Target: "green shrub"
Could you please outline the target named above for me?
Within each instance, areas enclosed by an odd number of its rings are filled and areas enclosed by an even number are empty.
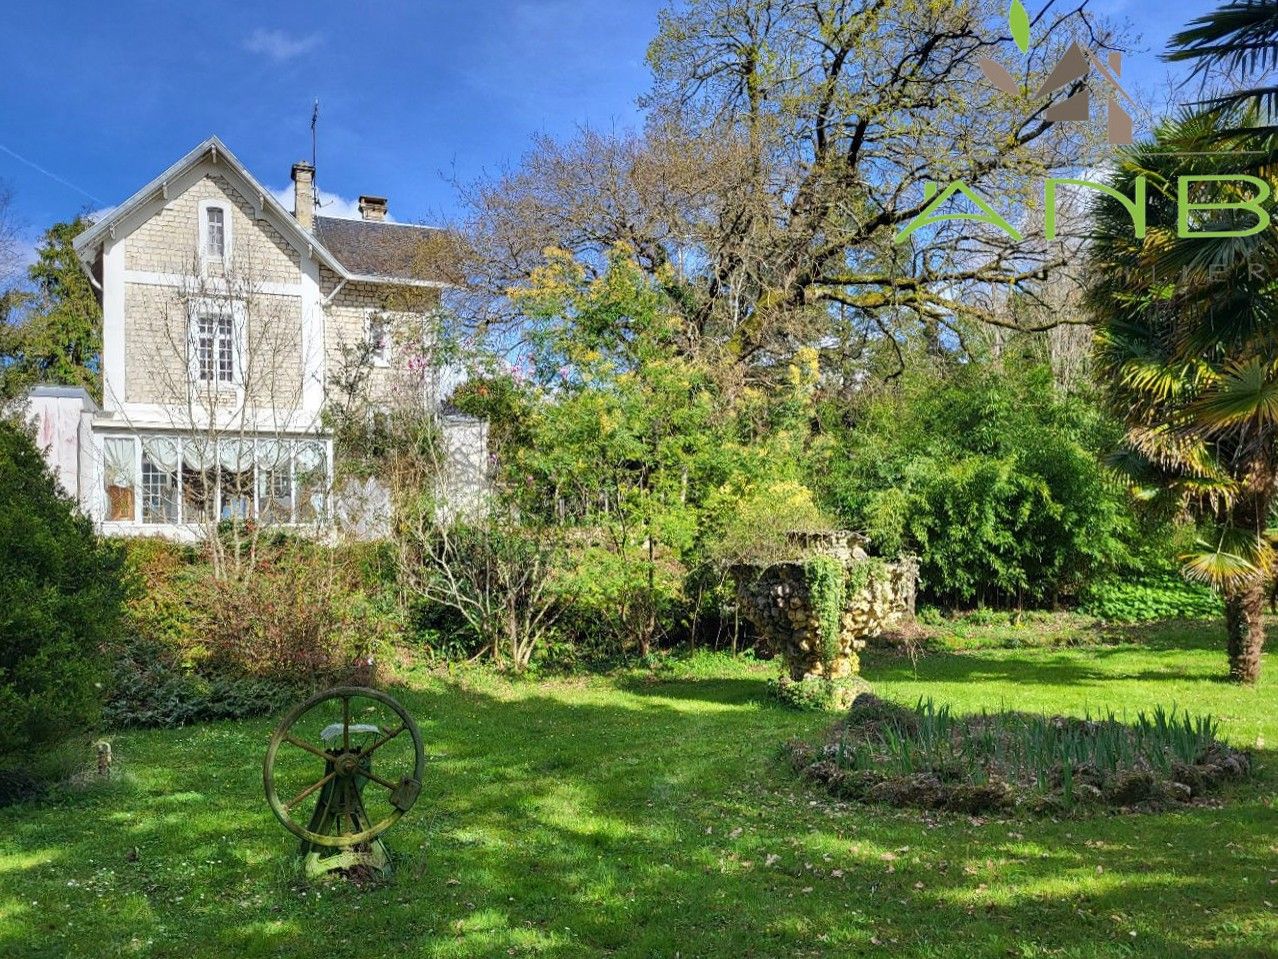
[[[848,708],[858,695],[869,691],[870,687],[866,681],[856,676],[833,679],[811,676],[798,680],[784,676],[768,681],[769,693],[781,704],[800,711],[838,711]]]
[[[1124,490],[1109,477],[1098,456],[1117,437],[1117,429],[1088,398],[1065,393],[1054,385],[1049,367],[1010,360],[933,369],[921,358],[903,377],[899,386],[867,392],[850,410],[832,403],[823,416],[838,439],[828,469],[819,473],[823,495],[845,527],[865,530],[881,555],[911,552],[919,557],[922,600],[945,607],[1055,605],[1126,563],[1140,537]]]
[[[259,544],[255,564],[238,576],[219,576],[200,551],[170,543],[130,541],[125,545],[130,586],[126,625],[128,635],[164,653],[165,660],[204,676],[256,677],[288,684],[370,679],[381,656],[403,625],[382,549],[361,544],[336,547],[284,538]]]
[[[663,547],[655,549],[650,565],[645,551],[633,549],[625,556],[610,546],[589,544],[569,550],[554,578],[555,593],[561,599],[562,611],[555,624],[556,638],[579,647],[576,657],[587,660],[614,658],[627,653],[641,635],[651,641],[664,626],[673,622],[685,604],[683,592],[687,572],[673,551]]]
[[[244,718],[276,712],[297,700],[306,690],[305,678],[295,684],[184,664],[172,648],[151,640],[134,639],[114,647],[109,697],[103,708],[103,721],[115,728],[142,727],[173,728],[197,722]]]
[[[91,524],[59,490],[29,436],[11,421],[0,421],[0,589],[0,765],[26,765],[39,750],[89,729],[98,719],[103,673],[102,647],[117,632],[124,592],[119,551],[97,540]]]
[[[1081,611],[1102,619],[1118,622],[1145,622],[1163,619],[1188,619],[1217,617],[1222,614],[1223,604],[1217,592],[1202,584],[1189,582],[1173,572],[1160,575],[1148,576],[1130,580],[1107,580],[1089,587],[1080,606]]]

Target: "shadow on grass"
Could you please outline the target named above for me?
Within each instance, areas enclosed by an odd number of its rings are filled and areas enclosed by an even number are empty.
[[[400,695],[421,724],[432,761],[420,804],[386,837],[400,859],[397,874],[387,885],[362,891],[342,886],[317,894],[293,887],[286,869],[293,846],[263,805],[257,765],[271,724],[265,721],[123,736],[116,751],[138,774],[133,795],[106,800],[87,796],[58,808],[30,807],[0,816],[0,954],[26,956],[174,955],[413,956],[841,956],[888,947],[894,955],[1182,955],[1201,947],[1218,956],[1259,956],[1275,927],[1261,899],[1272,894],[1274,810],[1257,803],[1164,816],[1067,822],[981,823],[843,806],[798,783],[776,758],[777,743],[829,720],[780,710],[720,709],[760,699],[763,680],[674,679],[632,684],[583,702],[528,687],[478,691],[437,684]]]
[[[729,705],[743,705],[772,702],[768,692],[766,678],[738,678],[720,679],[685,677],[668,677],[629,674],[618,678],[617,688],[640,697],[655,697]]]

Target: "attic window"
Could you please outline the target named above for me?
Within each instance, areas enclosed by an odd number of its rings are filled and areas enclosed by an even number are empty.
[[[223,257],[225,253],[225,243],[224,210],[219,207],[208,207],[206,215],[206,253],[211,256]]]
[[[202,259],[208,261],[223,261],[230,255],[232,244],[231,223],[228,208],[222,200],[208,200],[201,202],[199,209],[199,242],[198,246]]]

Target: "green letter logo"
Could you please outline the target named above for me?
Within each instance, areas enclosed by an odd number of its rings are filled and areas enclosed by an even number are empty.
[[[1269,185],[1262,179],[1251,175],[1186,175],[1178,177],[1178,237],[1242,237],[1254,235],[1266,229],[1270,223],[1270,214],[1260,205],[1270,198],[1271,191]],[[1190,210],[1223,210],[1227,209],[1245,209],[1256,215],[1258,221],[1253,227],[1242,230],[1210,231],[1195,232],[1190,229]],[[1192,202],[1189,197],[1190,184],[1198,182],[1224,182],[1239,181],[1255,186],[1258,195],[1253,199],[1230,202]]]
[[[1062,178],[1048,178],[1045,183],[1044,192],[1045,214],[1045,235],[1048,240],[1054,239],[1056,235],[1056,184],[1067,184],[1099,191],[1119,201],[1126,207],[1132,220],[1135,238],[1142,238],[1146,237],[1146,176],[1140,175],[1135,178],[1133,199],[1129,199],[1112,187],[1100,183],[1078,179]]]
[[[986,222],[1000,229],[1018,242],[1023,239],[1022,235],[1015,229],[987,203],[962,181],[956,181],[936,196],[937,185],[931,182],[925,183],[925,199],[931,198],[924,208],[895,238],[895,243],[902,243],[918,230],[932,224],[949,220]],[[961,193],[984,212],[980,214],[974,213],[962,213],[930,215],[956,193]]]

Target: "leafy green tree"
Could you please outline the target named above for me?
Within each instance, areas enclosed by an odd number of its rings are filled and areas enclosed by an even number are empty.
[[[821,489],[845,525],[865,530],[882,554],[917,553],[924,589],[933,601],[953,606],[1051,603],[1076,595],[1088,583],[1127,559],[1134,530],[1123,490],[1107,476],[1096,455],[1118,431],[1083,397],[1066,394],[1054,386],[1049,366],[1008,358],[1003,363],[927,364],[913,361],[898,386],[882,388],[850,409],[828,403],[823,418],[838,438]]]
[[[1107,196],[1098,204],[1091,268],[1095,281],[1090,297],[1098,325],[1098,365],[1114,410],[1126,424],[1122,461],[1148,495],[1190,512],[1203,525],[1203,537],[1183,558],[1187,575],[1214,585],[1224,594],[1230,677],[1245,684],[1258,681],[1264,637],[1263,604],[1276,566],[1271,521],[1278,467],[1278,243],[1272,227],[1239,236],[1257,225],[1257,214],[1244,209],[1197,209],[1187,216],[1193,236],[1179,236],[1177,181],[1181,175],[1224,176],[1225,182],[1199,185],[1191,199],[1232,203],[1257,199],[1257,186],[1235,179],[1239,157],[1225,147],[1246,145],[1247,139],[1220,139],[1222,131],[1244,127],[1255,118],[1212,111],[1163,123],[1152,138],[1133,147],[1123,158],[1111,185],[1131,197],[1137,176],[1148,178],[1148,233],[1138,239],[1123,203]],[[1270,192],[1262,207],[1272,216],[1276,181],[1271,168],[1259,172]]]
[[[605,589],[597,608],[615,611],[613,632],[619,643],[631,636],[646,655],[683,583],[679,562],[692,546],[696,531],[696,508],[707,479],[705,471],[723,424],[716,411],[716,392],[705,370],[676,348],[681,323],[666,294],[644,274],[625,248],[612,251],[606,272],[592,280],[580,263],[563,252],[553,252],[519,299],[534,329],[536,374],[546,393],[531,426],[531,441],[510,460],[514,491],[534,509],[554,519],[594,529],[600,541],[579,552],[575,579]]]
[[[96,538],[90,520],[79,513],[70,499],[61,494],[30,437],[10,420],[0,419],[0,570],[0,716],[0,762],[26,768],[34,764],[41,747],[59,742],[92,726],[100,707],[101,649],[114,638],[124,597],[120,574],[122,561],[117,551]]]
[[[37,261],[28,269],[29,278],[35,287],[32,300],[26,305],[19,323],[6,329],[5,341],[1,343],[6,393],[12,394],[20,386],[36,381],[85,387],[97,400],[101,400],[102,313],[96,295],[74,252],[72,241],[91,224],[83,216],[74,220],[55,224],[46,231],[37,252]]]

